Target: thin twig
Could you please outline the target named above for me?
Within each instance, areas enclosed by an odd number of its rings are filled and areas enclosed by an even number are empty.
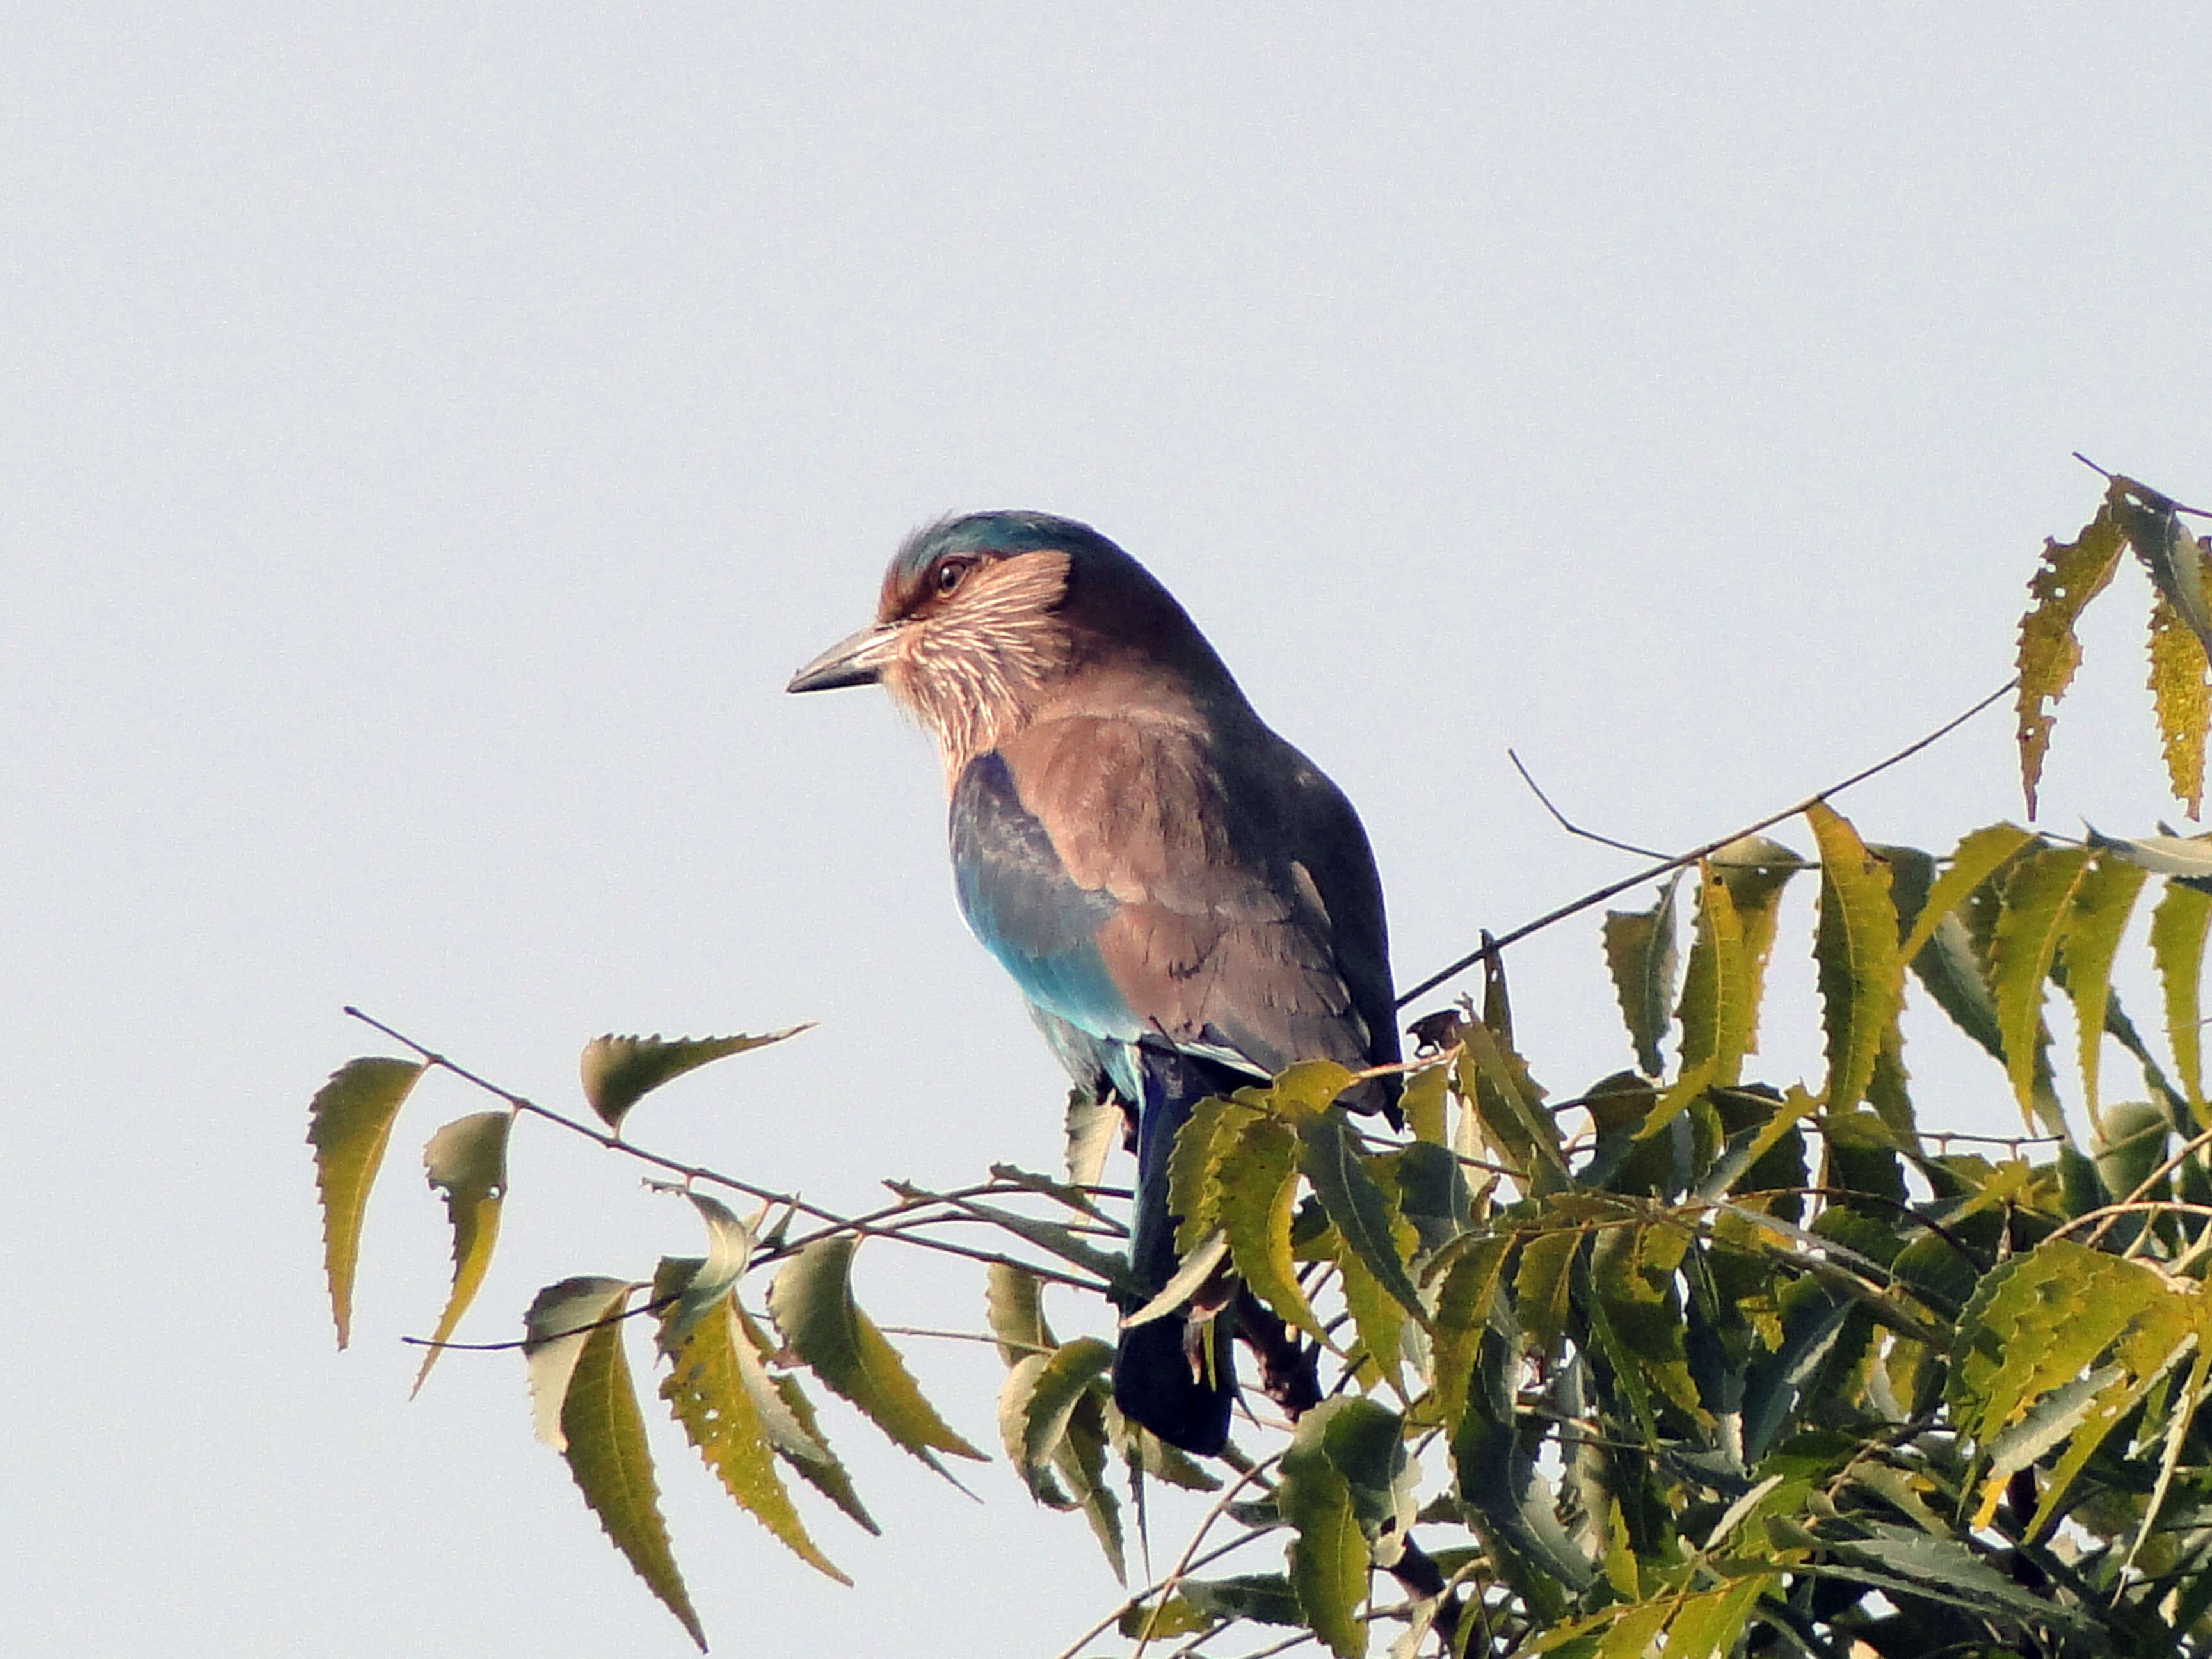
[[[1082,1649],[1117,1623],[1124,1615],[1139,1607],[1147,1598],[1159,1593],[1170,1581],[1163,1578],[1137,1590],[1058,1654],[1054,1659],[1078,1659]],[[1253,1530],[1188,1562],[1181,1570],[1184,1573],[1207,1565],[1267,1534],[1264,1530]]]
[[[1104,1294],[1109,1288],[1097,1281],[993,1252],[981,1250],[906,1231],[897,1231],[847,1218],[793,1195],[767,1189],[704,1166],[694,1165],[655,1152],[506,1090],[350,1005],[342,1011],[418,1054],[426,1064],[447,1071],[507,1103],[514,1111],[536,1115],[579,1134],[607,1150],[617,1151],[690,1181],[718,1185],[771,1204],[779,1204],[829,1224],[808,1239],[848,1234],[900,1239],[916,1247],[985,1263],[1020,1268],[1039,1278],[1095,1294]],[[787,1256],[799,1246],[788,1243],[762,1252],[755,1260],[764,1262]]]
[[[1489,956],[1559,921],[1674,870],[1692,865],[1730,844],[1807,811],[1921,752],[2012,692],[2019,684],[2015,678],[1940,727],[1884,759],[1790,806],[1768,815],[1743,828],[1601,888],[1495,939],[1426,978],[1396,999],[1395,1006],[1401,1008]]]
[[[1647,858],[1658,859],[1668,856],[1656,850],[1620,841],[1580,827],[1566,817],[1534,780],[1515,750],[1509,746],[1505,753],[1525,784],[1559,824],[1570,835],[1591,841],[1607,847]]]
[[[2123,1205],[2144,1198],[2156,1183],[2178,1169],[2190,1156],[2212,1143],[2212,1131],[2207,1131],[2194,1137],[2182,1146],[2177,1152],[2147,1175],[2121,1201]],[[2092,1249],[2100,1241],[2118,1217],[2114,1214],[2097,1228],[2087,1242]],[[2058,1229],[2062,1234],[2067,1228]]]

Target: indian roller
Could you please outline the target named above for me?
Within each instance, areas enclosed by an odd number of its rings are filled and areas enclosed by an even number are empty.
[[[1328,1058],[1358,1071],[1400,1060],[1381,885],[1363,825],[1343,793],[1255,714],[1219,657],[1164,586],[1121,548],[1085,524],[1034,512],[989,512],[945,520],[909,537],[890,564],[872,623],[823,653],[790,681],[793,693],[878,683],[935,739],[950,798],[950,842],[957,902],[969,928],[1015,979],[1036,1022],[1079,1088],[1133,1115],[1137,1171],[1130,1258],[1135,1280],[1157,1291],[1178,1267],[1167,1168],[1175,1135],[1199,1100],[1270,1078],[1297,1060]],[[1222,1450],[1236,1389],[1228,1341],[1234,1313],[1211,1318],[1184,1310],[1121,1331],[1112,1376],[1121,1411],[1175,1445],[1205,1455]],[[1395,1115],[1395,1074],[1358,1082],[1345,1104]]]

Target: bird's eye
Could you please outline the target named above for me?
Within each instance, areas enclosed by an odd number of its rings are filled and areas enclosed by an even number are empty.
[[[940,565],[936,574],[936,587],[939,595],[951,593],[960,583],[970,567],[970,562],[963,560],[952,560]]]

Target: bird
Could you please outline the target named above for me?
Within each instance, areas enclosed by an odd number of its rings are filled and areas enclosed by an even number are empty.
[[[1012,976],[1045,1040],[1079,1089],[1131,1115],[1137,1167],[1129,1259],[1133,1280],[1151,1293],[1165,1286],[1179,1265],[1167,1171],[1175,1136],[1199,1101],[1269,1079],[1297,1060],[1331,1060],[1359,1073],[1400,1060],[1382,885],[1364,827],[1345,793],[1257,715],[1221,658],[1167,589],[1129,553],[1087,525],[1040,512],[995,511],[948,517],[911,534],[889,564],[872,622],[812,659],[788,682],[794,694],[874,684],[933,738],[944,770],[956,899],[969,929]],[[1121,1413],[1183,1450],[1214,1455],[1225,1445],[1237,1388],[1230,1345],[1233,1311],[1211,1317],[1186,1304],[1174,1314],[1121,1328],[1111,1372]],[[1342,1098],[1349,1109],[1395,1115],[1398,1075],[1386,1072],[1358,1079]]]

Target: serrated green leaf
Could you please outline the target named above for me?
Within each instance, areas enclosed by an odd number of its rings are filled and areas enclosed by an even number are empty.
[[[1035,1498],[1057,1510],[1075,1507],[1077,1503],[1060,1491],[1049,1473],[1079,1405],[1113,1363],[1114,1350],[1092,1337],[1073,1340],[1050,1354],[1026,1356],[1010,1370],[1000,1396],[1000,1425],[1006,1452]]]
[[[2171,882],[2154,911],[2148,940],[2162,993],[2166,1036],[2183,1090],[2201,1127],[2209,1119],[2203,1091],[2201,989],[2208,929],[2212,927],[2212,894]]]
[[[1669,878],[1650,911],[1606,913],[1601,927],[1604,950],[1619,1002],[1641,1069],[1647,1076],[1658,1077],[1665,1066],[1662,1048],[1674,1002],[1678,948],[1674,921],[1677,878]]]
[[[1943,872],[1935,880],[1912,920],[1910,931],[1901,945],[1900,954],[1911,961],[1929,944],[1941,921],[1952,915],[1975,890],[2035,837],[2030,832],[2006,822],[1977,829],[1962,838],[1948,859]]]
[[[1328,1337],[1294,1275],[1290,1242],[1291,1217],[1297,1190],[1299,1139],[1289,1123],[1274,1117],[1255,1117],[1216,1139],[1217,1154],[1210,1171],[1208,1209],[1218,1217],[1236,1269],[1261,1301],[1285,1322],[1326,1345]]]
[[[1346,1309],[1351,1315],[1365,1362],[1358,1372],[1362,1386],[1371,1386],[1374,1381],[1384,1382],[1402,1398],[1406,1397],[1401,1366],[1404,1334],[1407,1316],[1403,1305],[1381,1285],[1355,1250],[1332,1228],[1329,1236]],[[1401,1223],[1400,1245],[1409,1246],[1415,1243],[1412,1227]]]
[[[570,1474],[610,1539],[651,1591],[671,1610],[703,1653],[708,1644],[674,1559],[658,1503],[658,1493],[643,1423],[623,1352],[621,1324],[602,1324],[584,1336],[560,1404],[560,1428]],[[624,1285],[610,1311],[618,1308],[629,1288]]]
[[[1730,842],[1711,854],[1711,865],[1727,885],[1742,930],[1744,958],[1747,962],[1751,1028],[1747,1052],[1757,1052],[1757,1022],[1762,1001],[1765,975],[1775,936],[1781,894],[1792,875],[1811,866],[1790,848],[1763,836],[1754,835]]]
[[[1756,1021],[1753,973],[1743,924],[1737,912],[1730,884],[1708,862],[1698,867],[1698,906],[1693,937],[1678,1012],[1681,1028],[1680,1059],[1684,1069],[1710,1066],[1712,1082],[1732,1087],[1739,1079],[1743,1059],[1750,1046]]]
[[[830,1449],[813,1406],[796,1376],[787,1372],[771,1376],[765,1366],[778,1352],[769,1334],[741,1307],[735,1309],[740,1341],[736,1346],[740,1374],[755,1401],[774,1449],[785,1462],[869,1534],[880,1535],[880,1529],[860,1501],[846,1469]]]
[[[1493,1030],[1479,1021],[1457,1028],[1462,1051],[1458,1070],[1458,1086],[1473,1104],[1485,1134],[1526,1169],[1530,1189],[1540,1194],[1565,1183],[1567,1172],[1557,1124],[1543,1106],[1543,1091],[1534,1083],[1524,1063]]]
[[[1327,1401],[1302,1416],[1282,1458],[1276,1498],[1279,1510],[1294,1534],[1288,1548],[1289,1581],[1306,1626],[1340,1659],[1360,1659],[1366,1649],[1366,1627],[1356,1613],[1366,1593],[1370,1549],[1345,1473],[1330,1456],[1327,1439],[1329,1423],[1346,1407],[1373,1407],[1365,1401],[1340,1398]]]
[[[1137,1639],[1162,1639],[1172,1635],[1194,1634],[1232,1620],[1279,1626],[1298,1626],[1305,1622],[1288,1579],[1276,1573],[1214,1580],[1183,1579],[1174,1595],[1157,1609],[1136,1606],[1123,1613],[1119,1626],[1121,1634]]]
[[[1399,1103],[1408,1128],[1418,1141],[1443,1146],[1447,1139],[1446,1104],[1449,1077],[1449,1067],[1439,1063],[1407,1075]]]
[[[684,1196],[692,1204],[708,1231],[708,1250],[702,1266],[681,1286],[678,1304],[660,1314],[659,1348],[664,1354],[672,1354],[684,1343],[696,1322],[712,1309],[725,1304],[750,1264],[755,1229],[713,1197],[683,1187],[652,1182],[653,1190]]]
[[[429,1185],[442,1191],[453,1232],[454,1276],[448,1298],[410,1394],[416,1394],[479,1289],[494,1252],[507,1181],[506,1150],[514,1116],[502,1110],[471,1115],[447,1124],[434,1133],[425,1148],[424,1161]]]
[[[1079,1397],[1053,1456],[1074,1505],[1084,1514],[1117,1580],[1127,1584],[1124,1546],[1118,1503],[1106,1479],[1108,1433],[1105,1419],[1106,1402],[1111,1393],[1102,1383]]]
[[[314,1150],[317,1184],[324,1219],[325,1261],[338,1348],[344,1349],[349,1339],[352,1295],[364,1209],[398,1110],[427,1067],[425,1064],[380,1056],[351,1060],[332,1074],[311,1103],[307,1142]]]
[[[1641,1224],[1601,1230],[1594,1238],[1590,1262],[1593,1285],[1614,1340],[1633,1360],[1642,1382],[1651,1386],[1702,1425],[1710,1420],[1687,1364],[1682,1303],[1674,1280],[1687,1243],[1682,1233],[1670,1225]]]
[[[1219,1194],[1212,1179],[1218,1158],[1217,1139],[1233,1136],[1246,1123],[1263,1115],[1256,1107],[1220,1097],[1209,1097],[1196,1103],[1176,1133],[1170,1158],[1170,1212],[1178,1218],[1177,1250],[1185,1256],[1219,1230],[1219,1220],[1210,1207]]]
[[[1011,1368],[1030,1356],[1049,1354],[1057,1346],[1042,1307],[1042,1283],[1033,1273],[1008,1262],[992,1262],[986,1268],[986,1322],[997,1342],[1001,1362]]]
[[[2017,728],[2024,793],[2029,819],[2035,817],[2037,788],[2055,719],[2051,711],[2069,687],[2082,657],[2075,626],[2084,608],[2109,584],[2124,546],[2121,527],[2109,500],[2070,544],[2046,539],[2043,562],[2028,585],[2034,603],[2021,621],[2018,659]]]
[[[678,1328],[687,1294],[709,1276],[713,1265],[664,1259],[654,1282],[654,1300],[663,1305],[659,1316],[659,1347],[673,1357],[672,1369],[658,1390],[691,1444],[733,1499],[801,1559],[843,1584],[852,1583],[813,1543],[775,1470],[775,1448],[761,1410],[759,1391],[749,1386],[741,1370],[741,1353],[750,1349],[733,1331],[728,1288],[699,1310],[679,1335]]]
[[[1466,1234],[1440,1252],[1427,1267],[1428,1282],[1435,1287],[1431,1369],[1444,1423],[1457,1424],[1467,1413],[1468,1390],[1481,1338],[1495,1305],[1505,1261],[1513,1241],[1510,1233]]]
[[[2040,1596],[2018,1584],[1960,1542],[1952,1539],[1940,1539],[1899,1524],[1869,1522],[1869,1537],[1837,1540],[1833,1547],[1849,1555],[1869,1559],[1917,1583],[1938,1588],[1961,1603],[2036,1625],[2057,1625],[2080,1629],[2084,1622],[2080,1613],[2056,1598]]]
[[[1400,1229],[1407,1224],[1390,1199],[1366,1171],[1349,1132],[1336,1114],[1314,1115],[1297,1126],[1303,1149],[1300,1169],[1338,1231],[1378,1283],[1416,1318],[1426,1322],[1427,1312],[1407,1273],[1401,1250]]]
[[[811,1028],[809,1023],[759,1035],[742,1035],[711,1039],[664,1039],[657,1034],[648,1036],[605,1035],[592,1040],[583,1049],[579,1067],[582,1091],[595,1113],[618,1135],[627,1114],[644,1095],[679,1076],[719,1059],[777,1042]]]
[[[2142,869],[2119,857],[2100,853],[2094,858],[2075,889],[2070,914],[2064,923],[2060,954],[2063,969],[2063,988],[2074,1006],[2078,1033],[2077,1060],[2086,1108],[2093,1125],[2100,1121],[2099,1063],[2112,991],[2112,968],[2121,939],[2148,875]]]
[[[830,1388],[860,1410],[896,1444],[949,1480],[952,1478],[933,1455],[934,1450],[984,1462],[986,1456],[951,1428],[924,1398],[896,1351],[853,1298],[849,1280],[854,1243],[842,1237],[819,1240],[802,1249],[778,1273],[769,1290],[769,1310],[790,1348]]]
[[[1579,1229],[1540,1234],[1524,1244],[1515,1277],[1514,1305],[1516,1317],[1540,1364],[1547,1368],[1557,1353],[1565,1332],[1569,1306],[1570,1267],[1585,1233]]]
[[[569,1386],[589,1334],[604,1322],[617,1316],[635,1285],[630,1281],[603,1276],[577,1276],[548,1285],[537,1293],[526,1314],[526,1333],[523,1346],[536,1437],[558,1451],[567,1449],[562,1414]]]
[[[2208,685],[2206,648],[2162,594],[2151,609],[2148,638],[2148,686],[2154,695],[2154,710],[2172,791],[2193,819],[2199,814],[2203,797],[2208,720],[2212,720],[2212,685]]]
[[[1776,1577],[1758,1573],[1684,1600],[1670,1621],[1660,1659],[1723,1659],[1735,1650],[1762,1593]]]
[[[1805,812],[1820,853],[1821,884],[1815,948],[1829,1071],[1822,1097],[1826,1112],[1846,1113],[1864,1097],[1887,1033],[1896,1023],[1901,1004],[1904,969],[1887,869],[1868,852],[1850,823],[1818,801]]]
[[[2087,848],[2048,848],[2019,859],[2005,883],[1990,953],[1990,980],[2008,1074],[2025,1118],[2034,1124],[2039,1105],[2034,1087],[2037,1063],[2049,1041],[2042,1014],[2045,986],[2072,910],[2074,896],[2090,855]],[[2054,1133],[2063,1132],[2063,1123],[2052,1126]]]

